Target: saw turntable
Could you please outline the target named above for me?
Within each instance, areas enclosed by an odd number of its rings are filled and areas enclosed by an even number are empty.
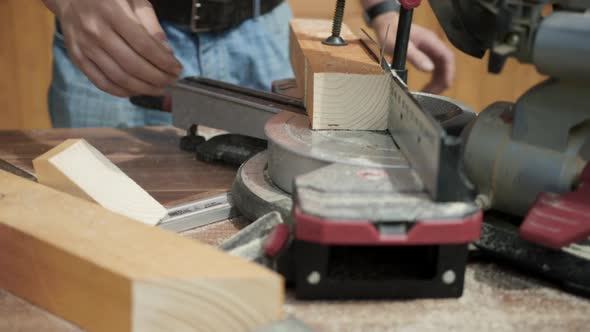
[[[277,229],[267,241],[267,255],[276,259],[276,267],[295,285],[296,293],[300,298],[424,297],[460,296],[463,288],[463,275],[467,258],[467,244],[479,236],[481,214],[467,193],[463,200],[433,202],[420,176],[410,165],[387,132],[333,131],[314,131],[309,129],[309,119],[303,115],[283,112],[268,120],[265,128],[269,143],[268,150],[247,161],[240,169],[232,190],[236,204],[243,214],[253,219],[271,211],[280,211],[289,222],[281,229]],[[440,103],[451,108],[451,102],[440,99]],[[463,110],[456,110],[464,116]]]

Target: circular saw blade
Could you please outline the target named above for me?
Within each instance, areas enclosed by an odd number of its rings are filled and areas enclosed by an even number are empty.
[[[271,211],[278,211],[285,218],[289,217],[292,204],[291,194],[293,182],[296,177],[335,163],[347,165],[388,169],[409,168],[408,162],[387,131],[311,130],[308,116],[290,112],[284,112],[276,115],[267,122],[265,130],[268,141],[268,150],[258,154],[241,166],[232,189],[234,199],[239,210],[247,217],[254,220]],[[476,116],[470,108],[443,97],[417,93],[415,98],[446,128],[461,128]]]

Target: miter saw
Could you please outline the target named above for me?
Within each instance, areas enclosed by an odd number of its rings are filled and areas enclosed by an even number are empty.
[[[301,100],[281,94],[266,93],[200,78],[184,79],[172,92],[172,112],[175,126],[186,128],[196,123],[223,129],[235,133],[268,140],[268,150],[253,157],[240,167],[232,191],[232,197],[238,209],[247,217],[254,220],[272,211],[279,211],[287,222],[277,227],[266,240],[265,253],[271,266],[281,272],[294,287],[298,298],[375,298],[456,297],[461,295],[469,243],[480,236],[482,213],[475,203],[475,191],[460,167],[461,140],[458,136],[464,126],[475,118],[475,113],[463,104],[438,96],[409,92],[405,84],[384,58],[382,49],[367,37],[364,42],[389,77],[390,93],[389,132],[362,131],[312,130]],[[285,91],[284,84],[278,84],[276,90]]]
[[[268,150],[256,155],[241,166],[232,189],[232,200],[245,217],[254,220],[272,211],[279,211],[287,223],[277,228],[267,240],[266,253],[272,266],[284,274],[295,286],[297,296],[303,298],[456,297],[462,294],[468,243],[479,237],[482,217],[480,210],[474,203],[475,192],[458,167],[460,139],[455,135],[476,116],[467,106],[443,97],[420,93],[410,94],[401,80],[391,72],[392,97],[403,101],[404,107],[392,111],[396,118],[406,116],[407,126],[391,125],[391,130],[403,135],[411,133],[417,125],[428,132],[395,141],[388,132],[360,131],[311,130],[309,121],[300,100],[279,94],[263,92],[200,78],[188,78],[179,83],[172,93],[174,122],[178,126],[197,123],[268,140]],[[400,146],[413,144],[414,140],[422,140],[424,149],[407,158]],[[201,108],[207,112],[196,112],[195,107]],[[284,90],[284,85],[277,85],[277,90]]]
[[[590,112],[590,17],[583,12],[590,8],[589,1],[432,0],[431,4],[451,41],[466,53],[480,57],[490,49],[489,70],[498,73],[509,55],[535,64],[539,70],[552,78],[529,91],[515,103],[495,103],[478,116],[464,104],[438,96],[410,92],[380,51],[367,43],[390,77],[391,97],[388,132],[338,131],[312,131],[300,99],[281,94],[263,92],[200,78],[189,78],[182,81],[171,91],[174,124],[182,129],[201,124],[268,141],[268,151],[257,154],[241,166],[233,188],[233,200],[245,216],[255,219],[271,211],[279,211],[290,222],[277,228],[268,241],[266,251],[274,267],[285,274],[295,286],[297,295],[304,298],[447,297],[461,295],[468,243],[479,237],[482,216],[480,208],[486,210],[482,238],[476,243],[484,252],[542,274],[582,292],[590,290],[590,258],[588,237],[590,230],[590,203],[585,181],[590,181],[590,172],[586,167],[589,156]],[[552,14],[543,15],[544,7],[554,5]],[[410,6],[420,1],[402,1],[402,5]]]

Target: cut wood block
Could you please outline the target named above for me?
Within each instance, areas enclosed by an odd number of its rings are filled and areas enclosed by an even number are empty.
[[[101,153],[83,139],[69,139],[34,160],[33,164],[39,183],[84,199],[97,203],[110,210],[150,225],[155,225],[167,215],[167,210],[136,183],[124,173]]]
[[[284,294],[282,278],[273,272],[239,258],[228,255],[212,247],[134,221],[90,202],[4,172],[0,170],[0,287],[90,331],[120,332],[125,331],[157,332],[210,331],[248,331],[280,318]]]
[[[291,21],[290,52],[292,66],[294,70],[298,86],[303,88],[304,101],[313,129],[372,130],[386,130],[390,89],[389,80],[379,64],[345,24],[342,28],[342,36],[347,42],[348,46],[329,46],[321,43],[331,34],[332,22],[327,20],[296,19]]]

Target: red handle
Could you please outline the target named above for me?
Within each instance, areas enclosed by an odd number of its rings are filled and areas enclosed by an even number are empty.
[[[576,190],[565,194],[545,193],[540,193],[535,203],[529,212],[520,228],[520,236],[526,240],[544,246],[557,249],[585,239],[590,236],[590,164],[587,164],[581,175],[580,184]]]
[[[286,246],[289,241],[290,236],[290,232],[289,227],[285,224],[279,224],[273,229],[266,239],[264,243],[264,252],[267,257],[273,258],[277,256],[284,250]]]
[[[400,4],[406,9],[413,9],[417,7],[421,4],[421,0],[400,0]]]

